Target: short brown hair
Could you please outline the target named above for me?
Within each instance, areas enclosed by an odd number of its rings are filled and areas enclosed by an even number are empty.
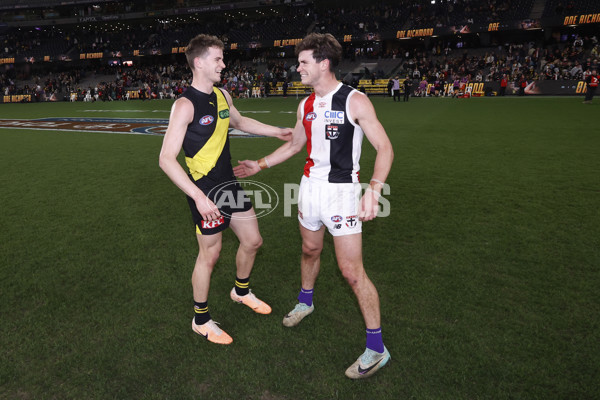
[[[216,47],[224,50],[224,45],[222,41],[215,36],[204,34],[200,34],[190,40],[190,41],[186,48],[185,53],[188,64],[193,71],[194,67],[194,60],[196,57],[200,57],[204,55],[210,47]]]
[[[313,58],[318,62],[328,59],[330,62],[330,71],[334,73],[334,69],[339,63],[342,56],[342,48],[339,42],[334,37],[334,36],[328,33],[326,34],[312,33],[308,35],[296,46],[295,51],[296,57],[301,52],[307,50],[313,50]]]

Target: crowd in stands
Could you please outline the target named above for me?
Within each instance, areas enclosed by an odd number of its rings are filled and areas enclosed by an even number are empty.
[[[166,54],[175,46],[185,46],[188,40],[200,31],[219,37],[225,42],[247,42],[259,40],[270,40],[299,37],[305,34],[313,22],[315,12],[313,6],[309,5],[305,7],[279,7],[266,16],[259,12],[254,16],[225,15],[224,13],[206,13],[195,16],[183,16],[179,18],[162,18],[127,21],[103,24],[97,23],[84,23],[64,29],[54,26],[43,26],[32,28],[12,29],[0,34],[0,57],[39,57],[51,53],[67,58],[77,58],[80,53],[93,52],[105,52],[114,54],[136,50],[148,50],[153,54]]]
[[[36,100],[49,99],[53,93],[67,92],[77,87],[80,83],[82,74],[82,70],[78,69],[74,69],[68,72],[63,72],[56,74],[51,73],[43,77],[38,76],[34,78],[31,84],[18,85],[18,80],[6,73],[0,74],[0,93],[5,96],[27,94],[34,96]]]
[[[411,26],[448,26],[505,20],[521,19],[524,17],[528,17],[534,2],[533,0],[489,0],[485,1],[469,0],[446,1],[445,0],[433,2],[410,2],[409,7]]]
[[[4,95],[32,95],[34,102],[53,99],[60,100],[69,98],[72,93],[76,93],[78,98],[85,99],[87,92],[92,94],[91,100],[125,100],[131,98],[127,93],[136,92],[136,98],[146,99],[165,98],[177,98],[191,83],[191,73],[187,64],[160,64],[155,66],[131,67],[121,66],[115,67],[107,66],[86,70],[77,68],[57,73],[51,73],[45,76],[34,75],[30,83],[20,85],[14,75],[5,73],[0,76],[0,92]],[[258,86],[261,90],[261,96],[268,96],[278,82],[288,81],[293,67],[284,61],[255,58],[252,63],[232,62],[223,73],[221,85],[235,97],[250,97],[251,89]],[[87,80],[88,84],[82,82]]]
[[[408,50],[398,56],[398,67],[394,74],[409,78],[414,82],[418,95],[431,83],[442,87],[447,83],[464,81],[475,82],[485,82],[500,81],[503,77],[513,82],[550,79],[555,80],[582,80],[586,72],[599,67],[598,63],[600,48],[597,38],[593,37],[576,37],[572,43],[562,46],[539,46],[533,42],[506,45],[475,54],[466,49],[445,49],[437,48],[433,51],[420,49]],[[99,100],[113,100],[128,99],[127,92],[136,90],[140,99],[167,98],[177,98],[190,83],[191,75],[186,64],[160,64],[155,66],[133,67],[114,67],[104,66],[90,72],[80,69],[54,74],[44,77],[35,77],[31,85],[20,86],[4,74],[0,82],[0,89],[5,94],[32,94],[37,99],[49,99],[54,92],[60,100],[74,91],[82,97],[89,91]],[[249,62],[233,61],[223,73],[221,85],[235,97],[250,97],[252,88],[258,87],[262,96],[268,96],[278,82],[286,82],[298,78],[295,74],[295,64],[291,61],[257,58]],[[98,76],[96,85],[86,87],[80,84],[83,77],[89,79]],[[364,78],[383,78],[373,74]],[[346,83],[357,85],[357,80]]]
[[[457,75],[461,77],[469,76],[470,80],[478,82],[493,81],[499,81],[504,75],[515,82],[523,76],[529,80],[549,79],[558,80],[582,79],[584,71],[598,67],[600,47],[596,36],[584,37],[576,36],[573,42],[565,45],[541,46],[533,42],[521,43],[508,43],[494,50],[478,56],[469,56],[469,50],[462,50],[458,56],[454,55],[455,50],[445,49],[442,54],[442,49],[434,50],[433,57],[424,52],[419,52],[413,55],[406,51],[402,67],[404,73],[414,79],[420,79],[426,77],[439,79],[442,75],[446,80]]]
[[[150,50],[156,54],[168,52],[172,46],[182,46],[199,30],[219,37],[225,42],[244,43],[264,40],[291,39],[302,37],[309,31],[329,32],[335,35],[350,34],[393,35],[397,30],[415,27],[454,26],[476,21],[493,21],[528,18],[534,0],[437,0],[434,5],[430,0],[381,0],[376,3],[361,2],[355,5],[329,7],[326,1],[318,4],[308,3],[302,6],[280,6],[241,14],[208,12],[174,18],[166,17],[141,20],[119,20],[112,23],[82,23],[64,30],[57,26],[40,26],[35,28],[11,29],[0,35],[4,56],[43,56],[45,51],[64,56],[77,56],[83,52],[124,52],[132,50]],[[75,14],[85,16],[100,13],[104,15],[139,11],[149,4],[131,1],[127,2],[112,2],[75,8]],[[51,15],[62,16],[68,11],[61,9],[53,12],[39,11],[42,16]],[[194,2],[186,1],[178,5],[193,5]]]
[[[453,83],[455,88],[463,82],[497,82],[503,79],[518,84],[523,81],[528,82],[540,80],[583,80],[593,70],[599,68],[598,55],[600,48],[596,37],[582,39],[577,37],[576,43],[582,42],[586,45],[573,44],[562,47],[555,46],[537,47],[535,43],[515,44],[506,44],[504,51],[491,51],[479,56],[469,56],[469,51],[464,51],[460,57],[445,56],[436,58],[427,57],[424,53],[420,53],[404,62],[403,67],[404,77],[408,78],[417,84],[416,95],[426,95],[425,90],[432,83],[438,92],[446,83]]]
[[[544,17],[562,16],[566,16],[591,13],[598,11],[598,4],[597,0],[546,0],[546,5],[543,14]]]
[[[388,1],[383,0],[375,4],[365,2],[358,6],[336,7],[317,7],[310,3],[300,7],[279,7],[276,18],[256,15],[239,18],[226,13],[201,15],[203,21],[156,19],[153,23],[128,21],[121,23],[116,31],[107,30],[106,25],[95,24],[83,25],[68,30],[55,26],[10,30],[0,35],[0,58],[52,48],[62,54],[86,52],[101,52],[119,56],[118,52],[136,49],[152,49],[158,56],[164,48],[183,45],[199,31],[216,35],[226,41],[244,42],[269,38],[299,38],[311,31],[339,34],[394,31],[412,26],[436,26],[475,21],[494,21],[500,18],[519,18],[529,14],[534,1],[494,0],[437,0],[434,5],[430,0],[410,0]],[[449,39],[439,38],[417,48],[408,48],[396,45],[360,53],[362,57],[394,59],[397,63],[393,73],[420,82],[452,82],[465,79],[475,82],[498,81],[504,77],[512,81],[547,79],[582,79],[586,71],[597,66],[600,50],[596,35],[580,35],[561,40],[531,40],[520,43],[493,44],[478,50],[477,45],[462,47]],[[44,76],[21,76],[14,71],[3,72],[0,81],[0,91],[4,94],[34,94],[36,99],[50,98],[53,94],[84,93],[93,92],[98,99],[125,99],[128,92],[138,89],[141,99],[176,97],[189,85],[190,74],[186,65],[173,65],[171,60],[155,66],[149,63],[132,67],[95,66],[92,72],[79,66]],[[278,60],[272,48],[254,53],[252,62],[233,59],[224,74],[222,84],[235,96],[248,96],[253,87],[259,87],[262,94],[267,96],[277,83],[297,79],[294,60]],[[591,10],[590,0],[581,2],[548,0],[544,12],[553,15]],[[100,10],[104,12],[140,11],[141,2],[102,3]],[[390,78],[380,70],[366,72],[364,78]],[[93,87],[80,84],[83,78],[94,80],[95,75],[99,77]],[[351,46],[346,46],[345,57],[353,60],[356,55]],[[77,11],[85,15],[97,12],[93,6]],[[192,5],[194,1],[181,1],[178,5]],[[349,84],[356,84],[358,78],[354,75]],[[29,80],[28,84],[20,85],[18,80]]]

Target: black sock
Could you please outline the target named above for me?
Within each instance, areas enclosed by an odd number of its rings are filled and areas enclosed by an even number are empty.
[[[194,301],[194,309],[195,315],[194,319],[196,325],[201,325],[209,321],[211,318],[210,314],[208,310],[208,303],[206,302],[199,303]]]
[[[241,278],[236,277],[235,286],[235,290],[237,295],[242,296],[246,296],[249,292],[249,277],[244,279],[239,279]]]

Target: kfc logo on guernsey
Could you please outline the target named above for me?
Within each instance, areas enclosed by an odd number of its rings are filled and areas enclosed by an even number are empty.
[[[327,124],[344,124],[345,118],[345,112],[343,111],[325,111],[324,116],[324,123]]]
[[[214,121],[214,117],[210,115],[205,115],[200,119],[199,123],[204,126],[209,125]]]
[[[203,229],[213,229],[223,224],[224,222],[224,218],[222,215],[219,219],[211,221],[207,221],[203,220],[201,224]]]

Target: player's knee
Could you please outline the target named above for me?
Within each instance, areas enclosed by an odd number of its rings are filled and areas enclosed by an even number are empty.
[[[198,261],[207,268],[208,268],[212,271],[218,260],[220,256],[221,246],[212,246],[205,249],[201,249],[198,257]]]
[[[249,243],[249,247],[253,250],[258,251],[258,249],[262,246],[263,242],[262,236],[258,235],[254,237],[253,237],[251,241]]]
[[[357,268],[350,266],[340,266],[340,270],[344,278],[348,283],[351,287],[355,287],[361,284],[361,283],[366,277],[363,268]]]
[[[263,238],[259,235],[254,235],[250,238],[244,239],[244,240],[240,242],[240,246],[247,250],[248,251],[252,251],[256,252],[261,247],[263,243]]]
[[[304,241],[302,244],[302,249],[303,255],[311,257],[319,256],[321,252],[323,247],[322,244],[317,243],[313,243]]]
[[[212,270],[216,264],[219,258],[220,254],[220,252],[216,252],[216,251],[210,254],[206,261],[207,261],[207,266]]]

